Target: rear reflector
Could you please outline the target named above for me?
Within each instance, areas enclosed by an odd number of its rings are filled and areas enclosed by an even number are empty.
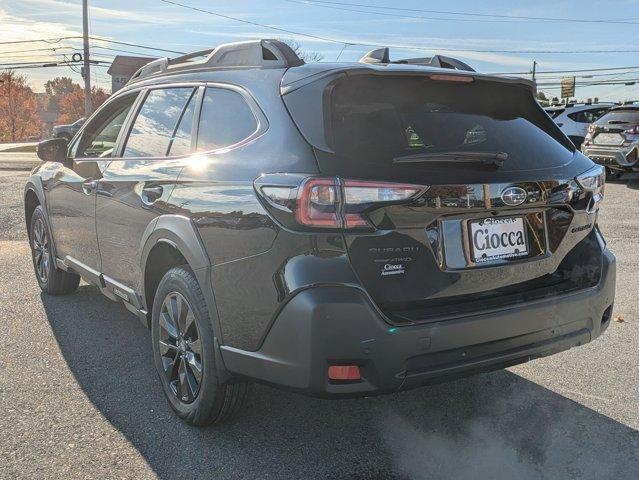
[[[348,380],[352,381],[361,379],[360,371],[358,365],[334,365],[328,367],[328,378],[331,380]]]

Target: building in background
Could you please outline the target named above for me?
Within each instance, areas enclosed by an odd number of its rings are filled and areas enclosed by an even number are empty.
[[[114,59],[107,72],[111,76],[112,82],[112,88],[111,93],[114,93],[123,87],[137,70],[146,64],[157,59],[154,57],[147,57],[127,56],[118,55]]]

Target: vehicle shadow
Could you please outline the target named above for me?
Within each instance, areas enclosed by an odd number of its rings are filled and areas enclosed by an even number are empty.
[[[628,173],[630,174],[625,174],[618,178],[619,179],[610,180],[611,183],[618,183],[625,184],[629,189],[639,190],[639,173]]]
[[[153,366],[149,332],[121,306],[107,300],[94,287],[82,286],[76,295],[60,298],[41,295],[47,317],[62,353],[77,382],[102,415],[134,445],[160,478],[330,478],[369,479],[484,478],[488,479],[569,478],[636,478],[639,471],[639,434],[635,430],[506,370],[394,395],[365,399],[334,401],[314,399],[256,384],[245,412],[231,423],[209,428],[193,428],[176,419],[165,400]],[[68,311],[81,311],[82,315],[69,316]]]

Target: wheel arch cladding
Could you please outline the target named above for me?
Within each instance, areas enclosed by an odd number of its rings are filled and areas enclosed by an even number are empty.
[[[25,193],[24,198],[24,204],[25,220],[26,224],[27,232],[30,238],[30,226],[31,220],[33,213],[38,205],[41,205],[40,199],[33,188],[28,188]]]
[[[47,213],[46,200],[41,179],[38,175],[32,175],[27,181],[25,186],[23,195],[25,212],[25,219],[27,230],[29,233],[31,217],[37,206],[41,205],[45,211],[45,215]]]
[[[210,262],[195,228],[189,218],[177,215],[166,215],[158,218],[154,227],[149,229],[142,240],[141,270],[142,274],[141,284],[142,296],[145,301],[147,310],[152,309],[155,291],[162,277],[170,268],[181,265],[187,265],[194,271],[202,289],[206,292],[206,286],[202,284],[202,280],[198,272],[210,266]]]

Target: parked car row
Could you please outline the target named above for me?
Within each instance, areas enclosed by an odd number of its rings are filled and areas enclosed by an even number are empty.
[[[639,103],[635,103],[619,105],[611,103],[597,103],[593,104],[574,104],[546,107],[545,111],[578,148],[595,162],[605,166],[609,177],[615,177],[625,172],[629,172],[639,168]]]
[[[577,148],[580,148],[587,133],[588,126],[598,119],[615,105],[612,103],[595,103],[593,104],[572,104],[557,106],[553,106],[545,108],[546,111],[565,134],[567,135]]]
[[[589,126],[588,131],[582,146],[582,152],[591,158],[595,162],[605,166],[610,176],[615,176],[639,168],[639,104],[630,104],[612,108],[604,115]]]

